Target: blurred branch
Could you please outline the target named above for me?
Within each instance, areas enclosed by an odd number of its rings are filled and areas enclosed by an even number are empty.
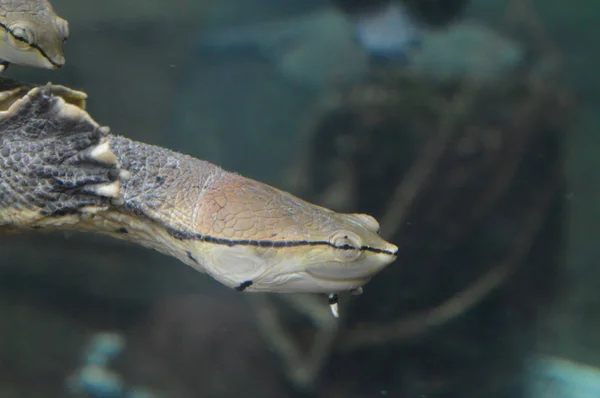
[[[560,183],[553,174],[540,184],[541,189],[535,193],[523,224],[514,240],[513,248],[503,261],[495,265],[469,285],[436,307],[389,323],[364,325],[358,329],[346,330],[336,339],[341,325],[331,317],[324,303],[311,296],[287,296],[283,298],[289,308],[309,317],[315,325],[316,337],[307,353],[303,354],[293,336],[285,330],[272,297],[254,297],[250,300],[256,308],[258,323],[265,339],[274,349],[282,361],[286,375],[297,387],[308,388],[312,386],[330,355],[333,348],[346,351],[403,342],[444,324],[471,309],[506,282],[526,259],[544,222],[556,195]],[[459,123],[474,104],[483,82],[474,75],[448,103],[444,103],[438,128],[425,143],[415,161],[392,194],[381,219],[381,235],[389,237],[397,236],[405,224],[415,201],[431,181],[432,177],[457,134]],[[527,116],[536,107],[543,106],[542,100],[550,88],[535,75],[535,70],[530,77],[533,98],[524,104],[514,116],[515,123],[510,127],[521,135],[510,143],[512,152],[510,157],[499,164],[500,170],[489,183],[480,201],[473,204],[472,216],[478,218],[488,211],[508,187],[517,172],[532,136],[531,121]],[[548,44],[547,36],[529,1],[512,0],[505,11],[506,25],[519,23],[534,31],[532,35],[541,45],[543,51],[558,58],[558,51]],[[482,64],[489,60],[481,59]]]
[[[475,94],[480,85],[476,81],[465,85],[460,93],[456,95],[444,118],[440,123],[440,127],[437,134],[428,141],[415,162],[392,195],[390,203],[381,220],[381,235],[391,237],[397,234],[404,224],[412,204],[415,199],[427,183],[429,177],[433,172],[451,140],[455,132],[456,122],[465,112],[472,103]]]
[[[310,318],[315,325],[315,337],[308,352],[304,353],[298,346],[293,336],[285,330],[277,309],[271,298],[265,295],[254,295],[249,297],[249,301],[254,307],[260,329],[267,342],[277,353],[283,363],[284,372],[287,377],[296,387],[305,390],[312,387],[326,361],[330,356],[339,327],[339,322],[331,316],[328,308],[323,306],[321,301],[317,301],[315,296],[304,295],[294,296],[281,296],[289,305]]]
[[[495,266],[466,288],[433,309],[420,313],[383,325],[369,325],[346,333],[340,340],[340,350],[350,350],[370,346],[400,342],[426,332],[433,327],[442,325],[472,308],[494,290],[500,286],[512,275],[529,251],[544,221],[544,217],[555,196],[557,183],[552,175],[537,196],[529,212],[530,216],[515,242],[515,248],[504,261]],[[397,188],[382,219],[382,235],[387,236],[395,236],[404,225],[412,203],[427,183],[428,178],[434,171],[451,140],[458,119],[472,104],[479,85],[475,79],[464,88],[440,125],[439,133],[427,142],[421,154]],[[502,191],[506,189],[514,177],[527,146],[526,142],[530,135],[526,132],[532,128],[523,115],[516,115],[517,126],[522,133],[514,149],[515,153],[507,167],[503,167],[490,189],[485,193],[482,201],[476,204],[473,210],[475,215],[480,215],[492,200]],[[517,0],[512,2],[506,13],[506,20],[517,15],[530,21],[535,16],[530,4],[526,6]],[[530,83],[536,94],[543,93],[547,88],[539,84],[535,77],[531,76]],[[531,112],[533,107],[540,106],[539,94],[535,100],[526,103],[522,110],[524,114]],[[545,37],[542,25],[536,17],[534,25],[539,36]]]
[[[461,291],[434,309],[386,324],[365,326],[348,332],[341,336],[339,348],[346,351],[371,346],[401,342],[417,335],[427,332],[430,328],[441,325],[472,308],[486,296],[505,282],[515,271],[520,263],[524,261],[532,246],[539,231],[543,225],[549,209],[555,199],[558,186],[555,177],[551,175],[538,192],[529,210],[530,217],[526,221],[520,233],[515,240],[515,248],[504,261],[498,264],[465,289]]]
[[[458,119],[464,115],[472,104],[481,85],[481,81],[476,77],[469,81],[455,97],[440,124],[437,134],[426,143],[420,155],[396,189],[382,218],[381,225],[381,235],[391,237],[397,234],[404,224],[413,202],[427,184],[428,178],[434,171],[454,135]],[[541,22],[527,0],[514,0],[509,3],[505,12],[505,23],[516,21],[522,21],[527,26],[529,22],[535,31],[537,39],[544,44],[544,49],[556,57],[559,52],[552,46],[548,44],[549,40]],[[498,188],[505,186],[510,182],[511,173],[507,173],[498,177],[503,180],[504,184],[498,184]],[[535,84],[535,80],[532,75],[531,84]],[[515,170],[518,163],[513,164]],[[480,61],[485,64],[486,59]]]
[[[508,5],[506,22],[518,24],[527,28],[539,45],[542,52],[557,62],[557,66],[561,64],[562,58],[561,53],[555,44],[540,18],[535,10],[535,6],[532,4],[532,0],[511,0]]]

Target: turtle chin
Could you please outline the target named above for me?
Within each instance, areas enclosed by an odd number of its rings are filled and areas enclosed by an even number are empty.
[[[354,262],[347,263],[341,262],[334,262],[318,264],[307,267],[306,272],[314,278],[324,280],[341,282],[346,281],[367,280],[380,272],[389,265],[396,259],[395,255],[384,253],[374,253],[365,256]]]
[[[64,56],[58,56],[53,59],[44,57],[36,51],[32,50],[24,51],[11,50],[2,58],[9,62],[24,66],[43,69],[60,69],[64,64]]]
[[[266,291],[282,293],[321,293],[326,294],[357,290],[366,284],[370,279],[370,277],[353,279],[330,279],[317,276],[305,271],[281,276],[276,281],[270,280],[263,287],[264,280],[256,280],[252,286],[248,291]]]
[[[356,279],[329,279],[311,275],[313,279],[313,285],[319,286],[320,290],[320,293],[324,293],[328,294],[335,293],[350,291],[355,291],[361,288],[370,281],[371,277],[368,277]]]

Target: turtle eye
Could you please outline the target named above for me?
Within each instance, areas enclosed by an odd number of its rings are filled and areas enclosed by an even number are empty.
[[[11,43],[15,48],[21,50],[26,49],[35,44],[37,40],[34,30],[30,26],[24,25],[14,25],[10,27],[11,35],[9,35]]]
[[[353,261],[359,258],[362,254],[360,250],[361,245],[360,240],[355,234],[349,231],[339,231],[332,237],[331,242],[333,246],[336,253],[336,257],[342,261]]]

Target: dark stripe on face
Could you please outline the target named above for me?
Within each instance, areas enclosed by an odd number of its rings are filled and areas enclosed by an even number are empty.
[[[15,35],[13,31],[9,27],[2,23],[0,23],[0,27],[7,31],[14,39],[25,43],[36,50],[50,63],[57,68],[61,68],[64,64],[60,64],[55,61],[38,45],[34,43],[30,43],[24,38]]]
[[[196,240],[209,243],[230,246],[251,246],[269,248],[278,248],[304,246],[316,246],[320,245],[329,246],[336,249],[345,250],[357,250],[396,256],[398,251],[394,252],[368,246],[354,247],[349,245],[337,246],[327,241],[318,241],[296,240],[283,241],[263,240],[231,239],[218,238],[208,235],[186,233],[167,228],[167,232],[176,239],[181,240]]]
[[[190,251],[185,252],[187,253],[188,258],[194,262],[194,263],[199,264],[199,261],[194,257]]]
[[[241,283],[236,287],[235,288],[236,291],[242,292],[248,288],[249,287],[253,285],[253,281],[249,280]]]

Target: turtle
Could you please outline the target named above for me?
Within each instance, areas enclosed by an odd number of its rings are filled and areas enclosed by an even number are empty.
[[[134,141],[111,133],[109,127],[99,125],[86,110],[87,93],[51,83],[45,85],[25,84],[4,78],[0,82],[0,232],[4,234],[38,230],[70,230],[100,233],[139,244],[172,256],[238,291],[328,293],[360,289],[370,278],[395,260],[399,248],[379,237],[379,224],[373,217],[363,214],[342,214],[307,202],[291,194],[265,184],[222,169],[214,164],[160,147]]]
[[[0,72],[6,70],[11,63],[33,67],[49,69],[60,69],[65,63],[65,58],[62,47],[69,36],[69,25],[67,21],[56,14],[50,3],[46,0],[0,0]]]
[[[339,291],[359,292],[368,280],[396,259],[399,248],[380,237],[378,220],[367,214],[344,214],[310,203],[279,189],[225,170],[214,164],[164,148],[134,141],[112,133],[109,127],[98,124],[86,109],[88,94],[62,85],[49,83],[41,86],[0,77],[0,235],[31,231],[68,230],[99,233],[145,246],[176,258],[197,270],[207,274],[226,286],[239,291],[293,293],[330,293],[330,303],[334,309]]]

